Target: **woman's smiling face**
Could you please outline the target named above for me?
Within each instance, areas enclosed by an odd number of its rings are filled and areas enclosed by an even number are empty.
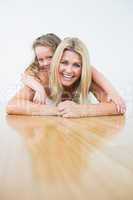
[[[65,50],[62,56],[59,67],[59,78],[60,82],[62,85],[63,86],[67,88],[71,87],[75,83],[80,79],[82,70],[82,63],[81,56],[77,53],[75,51],[69,50]]]

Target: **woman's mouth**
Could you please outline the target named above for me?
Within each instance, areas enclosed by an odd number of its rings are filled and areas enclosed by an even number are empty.
[[[63,78],[66,80],[72,80],[73,76],[74,75],[71,75],[63,73]]]

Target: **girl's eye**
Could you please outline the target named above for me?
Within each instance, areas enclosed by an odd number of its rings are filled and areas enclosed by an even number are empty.
[[[42,62],[44,60],[42,59],[38,59],[38,62]]]
[[[52,56],[50,56],[46,59],[49,60],[53,59],[52,58]]]

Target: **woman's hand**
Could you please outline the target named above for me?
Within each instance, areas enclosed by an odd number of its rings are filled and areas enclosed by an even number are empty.
[[[81,105],[76,103],[72,101],[65,101],[60,103],[59,103],[57,107],[58,109],[58,115],[66,118],[72,118],[70,117],[74,118],[83,117],[85,116],[85,111],[83,107],[83,104],[81,108]]]
[[[117,94],[119,93],[114,93],[116,92],[109,94],[107,98],[107,100],[108,102],[113,101],[111,102],[115,103],[118,113],[125,113],[126,109],[126,105],[122,97]]]

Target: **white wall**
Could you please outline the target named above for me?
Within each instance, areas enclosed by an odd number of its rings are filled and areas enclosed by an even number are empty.
[[[25,0],[21,1],[15,0],[1,0],[0,3],[0,57],[1,61],[0,74],[0,96],[1,94],[0,103],[1,105],[5,104],[10,97],[18,89],[20,81],[20,75],[32,59],[33,53],[31,49],[32,43],[35,38],[43,34],[50,32],[54,32],[62,38],[68,36],[77,36],[85,42],[89,49],[92,64],[105,74],[105,75],[124,96],[126,97],[127,101],[132,101],[133,86],[133,80],[132,76],[133,72],[133,16],[133,0],[54,0]]]

